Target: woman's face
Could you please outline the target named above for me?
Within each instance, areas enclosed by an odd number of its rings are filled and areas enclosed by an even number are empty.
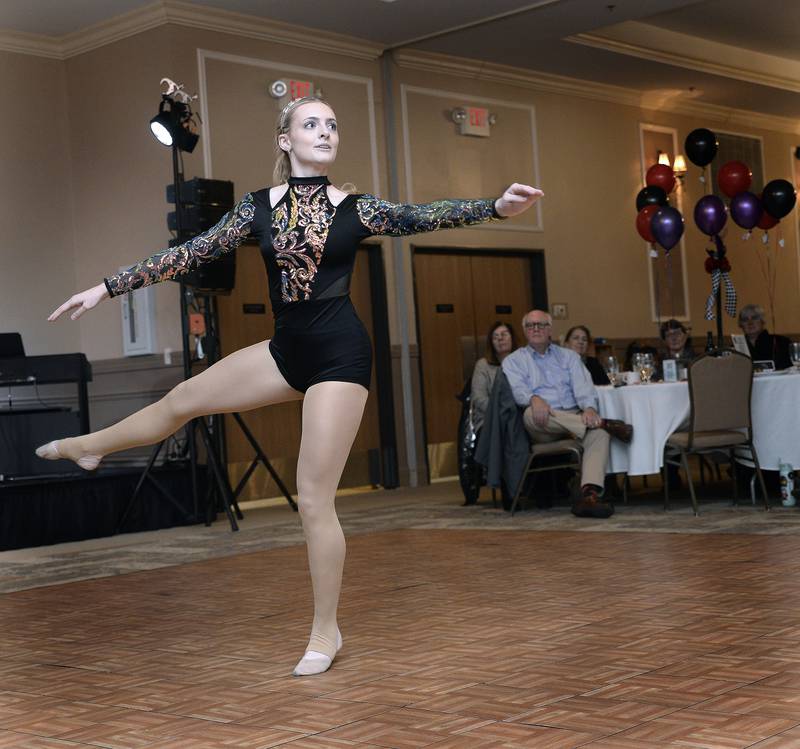
[[[505,326],[501,326],[494,330],[491,337],[492,345],[497,356],[500,358],[510,352],[512,347],[512,340],[510,330]]]
[[[687,333],[680,328],[673,328],[667,330],[665,334],[665,340],[669,350],[675,352],[679,352],[683,350],[687,341]]]
[[[338,126],[333,110],[327,105],[321,102],[309,102],[299,106],[292,112],[288,132],[279,136],[278,141],[281,148],[288,152],[292,166],[292,171],[295,176],[313,176],[305,173],[320,174],[327,173],[328,166],[335,161],[339,142]]]
[[[582,357],[586,355],[589,343],[587,333],[583,330],[579,328],[573,330],[569,337],[565,342],[566,347],[571,349],[577,353]]]

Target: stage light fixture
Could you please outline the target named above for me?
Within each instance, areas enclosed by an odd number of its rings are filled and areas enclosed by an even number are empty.
[[[192,112],[188,104],[176,100],[163,93],[158,114],[150,120],[150,128],[153,134],[162,145],[169,147],[174,146],[180,150],[191,153],[194,149],[199,139],[199,135],[191,131],[189,127],[192,116]]]

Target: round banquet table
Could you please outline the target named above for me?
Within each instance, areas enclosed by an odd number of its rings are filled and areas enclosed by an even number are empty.
[[[663,465],[663,453],[667,438],[688,419],[690,412],[688,386],[686,382],[673,383],[653,383],[645,385],[628,385],[617,388],[610,386],[597,386],[601,416],[608,418],[620,419],[634,426],[634,436],[629,446],[616,440],[611,440],[607,473],[627,473],[632,476],[658,473]],[[776,471],[780,459],[796,468],[800,468],[800,373],[788,370],[784,372],[756,375],[753,384],[751,407],[755,445],[762,468]]]

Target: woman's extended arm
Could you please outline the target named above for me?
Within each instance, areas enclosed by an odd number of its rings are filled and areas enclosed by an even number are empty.
[[[161,251],[118,274],[105,279],[103,283],[73,296],[47,317],[52,322],[67,310],[74,309],[71,318],[76,319],[105,299],[156,283],[193,270],[202,265],[217,259],[239,245],[249,234],[255,210],[252,196],[248,193],[212,228],[184,243]]]
[[[535,203],[543,194],[539,189],[515,183],[508,188],[499,199],[443,200],[425,204],[395,204],[367,195],[358,199],[357,207],[360,221],[372,234],[405,235],[470,225],[517,215]]]

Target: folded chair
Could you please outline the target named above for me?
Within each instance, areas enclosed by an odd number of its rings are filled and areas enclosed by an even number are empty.
[[[682,467],[685,472],[695,516],[699,513],[687,455],[725,451],[730,461],[734,483],[734,502],[739,501],[735,467],[735,452],[748,451],[760,483],[766,510],[770,508],[769,501],[753,441],[751,414],[751,397],[753,374],[753,361],[742,353],[727,350],[720,355],[703,355],[691,363],[688,372],[688,382],[691,408],[689,430],[671,434],[665,446],[664,463]],[[665,509],[669,509],[669,491],[668,472],[664,470]]]

